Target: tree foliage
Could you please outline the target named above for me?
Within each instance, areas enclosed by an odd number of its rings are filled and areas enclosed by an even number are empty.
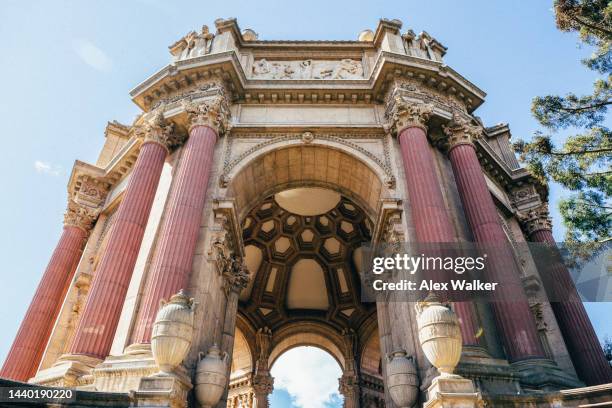
[[[611,239],[612,231],[612,131],[607,127],[608,107],[612,102],[612,59],[610,47],[612,38],[612,1],[609,5],[607,0],[557,0],[554,4],[557,27],[562,31],[578,33],[581,42],[594,48],[593,54],[582,61],[585,66],[602,75],[594,82],[592,94],[580,96],[570,92],[563,96],[551,95],[535,97],[532,103],[532,114],[549,133],[537,132],[530,141],[519,140],[515,145],[515,149],[536,178],[543,183],[553,180],[573,192],[568,198],[561,200],[559,208],[567,229],[565,240],[570,244],[586,244],[594,249],[600,244]],[[552,139],[563,130],[575,132],[563,141]]]
[[[603,342],[602,346],[604,353],[605,356],[610,365],[612,366],[612,340],[608,337],[606,337]]]

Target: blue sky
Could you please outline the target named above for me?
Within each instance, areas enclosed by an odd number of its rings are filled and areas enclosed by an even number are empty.
[[[242,28],[253,28],[264,39],[354,39],[363,28],[375,28],[379,17],[398,18],[417,33],[424,29],[448,47],[447,63],[488,93],[486,102],[477,112],[487,125],[508,121],[515,137],[526,137],[539,128],[529,112],[532,96],[572,91],[588,93],[595,76],[578,62],[590,51],[578,48],[576,35],[560,33],[554,26],[551,1],[434,1],[312,1],[304,2],[270,1],[173,1],[151,0],[115,1],[27,1],[3,0],[0,4],[1,76],[4,80],[0,108],[5,154],[0,163],[4,199],[0,203],[0,255],[3,267],[0,284],[5,290],[0,299],[0,316],[3,326],[0,336],[0,360],[4,358],[34,290],[60,234],[66,202],[66,184],[74,159],[94,162],[103,143],[103,128],[110,119],[129,124],[139,111],[127,96],[130,89],[169,61],[167,47],[189,31],[207,24],[212,28],[217,17],[237,17]],[[609,304],[591,304],[587,307],[600,337],[612,333],[612,321],[604,317],[612,310]],[[555,204],[555,237],[563,236]],[[561,193],[554,187],[552,201],[556,202]]]

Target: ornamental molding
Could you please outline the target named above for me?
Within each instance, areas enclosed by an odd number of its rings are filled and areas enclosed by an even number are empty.
[[[447,138],[443,143],[448,151],[459,145],[474,145],[475,140],[481,138],[483,134],[483,128],[472,124],[472,119],[469,117],[458,112],[454,112],[451,121],[446,125],[442,126],[443,131]]]
[[[254,375],[252,379],[252,383],[253,389],[255,394],[262,395],[266,396],[272,393],[274,388],[274,378],[267,372],[265,373],[259,373]]]
[[[158,109],[146,115],[143,119],[142,123],[136,126],[134,130],[136,137],[141,140],[143,144],[151,142],[159,144],[169,152],[172,148],[176,147],[182,143],[183,137],[179,135],[175,132],[175,126],[173,122],[166,120],[161,109]]]
[[[78,227],[88,232],[92,229],[104,205],[111,186],[110,180],[103,176],[103,171],[96,167],[77,161],[73,169],[68,188],[68,200],[67,209],[64,215],[64,225]]]
[[[372,245],[386,244],[395,249],[399,250],[406,241],[406,233],[402,222],[403,210],[402,201],[399,199],[390,198],[380,200],[378,212],[378,218],[375,223],[372,238]]]
[[[77,227],[89,233],[98,217],[100,213],[100,208],[92,208],[75,202],[69,199],[67,209],[64,215],[64,225],[67,227]]]
[[[346,139],[345,134],[338,133],[332,134],[317,134],[310,132],[300,132],[302,133],[282,134],[250,134],[249,138],[265,138],[268,139],[251,147],[234,158],[231,157],[232,147],[235,137],[228,138],[224,156],[224,163],[222,173],[219,179],[221,187],[226,188],[230,183],[234,171],[239,164],[244,162],[247,158],[268,147],[278,144],[285,144],[284,147],[288,147],[287,142],[291,142],[300,141],[305,144],[321,146],[326,146],[318,141],[337,143],[347,148],[358,152],[376,164],[382,172],[384,176],[383,182],[387,187],[391,189],[395,188],[396,179],[392,169],[390,148],[388,138],[378,136],[362,137],[358,136],[354,139],[376,139],[381,141],[384,153],[382,159],[363,147]]]
[[[544,203],[539,206],[532,208],[526,211],[518,213],[518,217],[521,224],[527,235],[528,236],[540,230],[552,231],[552,220],[549,214],[548,203]]]
[[[509,196],[513,207],[519,211],[526,211],[534,207],[541,205],[542,201],[537,189],[534,184],[529,183],[514,187],[509,190]]]

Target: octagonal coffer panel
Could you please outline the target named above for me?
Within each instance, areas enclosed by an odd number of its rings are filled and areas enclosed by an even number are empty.
[[[360,247],[370,240],[367,217],[361,208],[345,197],[341,197],[327,212],[313,215],[299,215],[281,207],[273,195],[254,206],[243,220],[243,238],[247,253],[247,263],[253,263],[259,250],[262,258],[255,267],[258,271],[253,283],[241,296],[241,313],[248,315],[250,319],[272,327],[293,314],[321,318],[323,312],[333,321],[340,325],[357,324],[369,315],[366,308],[362,305],[358,296],[359,279],[356,266],[361,254]]]

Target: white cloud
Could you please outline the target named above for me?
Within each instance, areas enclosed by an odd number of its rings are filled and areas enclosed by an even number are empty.
[[[99,71],[108,72],[112,69],[113,63],[110,57],[106,53],[96,46],[90,41],[86,39],[81,39],[73,41],[73,46],[75,51],[82,61],[91,67]]]
[[[291,396],[293,405],[303,408],[328,408],[332,401],[338,398],[338,380],[342,374],[339,364],[327,353],[317,348],[311,347],[297,347],[286,352],[279,357],[272,368],[271,373],[274,378],[274,389],[285,389]]]
[[[38,160],[37,159],[34,163],[34,167],[37,172],[43,174],[49,174],[54,176],[58,176],[61,174],[62,170],[61,166]]]

